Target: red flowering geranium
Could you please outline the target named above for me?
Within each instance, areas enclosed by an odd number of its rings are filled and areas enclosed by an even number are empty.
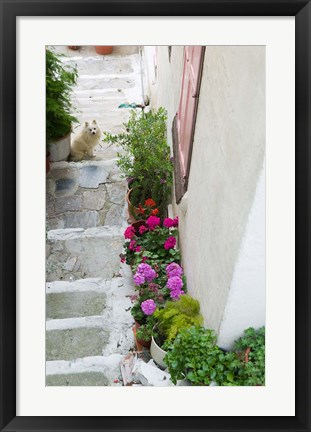
[[[156,207],[156,203],[155,202],[152,198],[148,198],[150,199],[145,200],[145,204],[143,204],[147,207]]]
[[[145,201],[143,206],[141,203],[138,206],[140,218],[146,219],[150,216],[155,216],[159,214],[159,209],[154,207],[156,207],[156,202],[151,198],[150,198],[146,200]]]

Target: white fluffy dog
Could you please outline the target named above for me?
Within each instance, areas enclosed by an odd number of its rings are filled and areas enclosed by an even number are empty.
[[[98,143],[101,136],[101,132],[97,124],[96,120],[93,120],[92,123],[86,122],[83,129],[73,141],[71,145],[71,160],[76,161],[80,161],[86,157],[93,157],[93,150]]]

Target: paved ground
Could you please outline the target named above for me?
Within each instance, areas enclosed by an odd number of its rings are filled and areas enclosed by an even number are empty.
[[[103,144],[95,149],[95,158],[77,163],[57,162],[51,164],[51,170],[47,177],[46,200],[47,211],[46,218],[47,231],[46,264],[46,362],[47,386],[120,385],[114,381],[120,377],[119,361],[133,347],[132,320],[130,312],[131,302],[130,297],[134,292],[131,272],[127,266],[120,266],[119,254],[122,250],[124,228],[126,227],[125,197],[125,184],[116,165],[117,149]],[[122,47],[115,49],[113,54],[105,56],[97,55],[93,47],[84,47],[79,51],[72,51],[62,46],[56,50],[69,56],[64,61],[78,65],[79,77],[73,98],[76,109],[75,115],[81,123],[96,119],[102,131],[119,132],[129,115],[128,109],[118,109],[118,105],[124,102],[142,102],[140,56],[136,49],[131,47]],[[74,132],[78,132],[81,125]]]

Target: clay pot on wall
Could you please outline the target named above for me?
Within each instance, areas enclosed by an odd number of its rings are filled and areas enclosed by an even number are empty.
[[[101,54],[99,55],[104,55],[111,54],[113,50],[113,46],[95,46],[95,49],[96,53]]]

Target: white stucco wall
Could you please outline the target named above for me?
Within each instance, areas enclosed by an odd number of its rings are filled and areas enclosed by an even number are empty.
[[[241,252],[242,238],[247,239],[246,227],[250,211],[253,205],[256,188],[263,163],[265,148],[265,48],[258,46],[207,46],[205,56],[188,188],[187,192],[179,205],[173,202],[174,213],[179,215],[180,223],[180,244],[189,293],[199,300],[206,326],[215,329],[218,334],[223,320],[224,328],[229,328],[231,319],[236,319],[226,308],[227,302],[235,271]],[[155,106],[164,106],[168,111],[168,139],[171,144],[171,127],[174,116],[178,108],[183,59],[183,47],[173,47],[171,63],[168,62],[167,47],[159,47],[158,52],[157,82],[153,89],[156,94]],[[247,277],[241,265],[235,284]],[[245,296],[252,296],[252,291],[240,292],[240,302],[246,301]],[[254,265],[254,277],[261,277],[262,267]],[[258,296],[265,296],[265,287],[263,283],[258,290]],[[225,310],[229,321],[224,319]]]
[[[241,250],[236,264],[224,313],[220,328],[218,339],[218,343],[222,348],[229,349],[232,347],[232,342],[241,336],[243,330],[249,327],[259,328],[265,324],[266,299],[265,292],[266,279],[265,278],[265,173],[265,165],[263,167],[257,187],[254,202],[250,212],[246,230],[243,237]]]
[[[173,46],[171,53],[171,60],[169,63],[168,46],[158,46],[156,50],[157,58],[157,66],[156,79],[154,79],[154,72],[153,59],[154,47],[150,46],[144,46],[144,57],[143,59],[147,72],[145,80],[145,87],[150,97],[151,108],[157,108],[161,106],[166,108],[168,115],[168,119],[167,123],[168,127],[168,132],[167,136],[168,140],[168,144],[172,147],[172,141],[171,126],[178,107],[180,92],[182,75],[183,61],[183,46]]]

